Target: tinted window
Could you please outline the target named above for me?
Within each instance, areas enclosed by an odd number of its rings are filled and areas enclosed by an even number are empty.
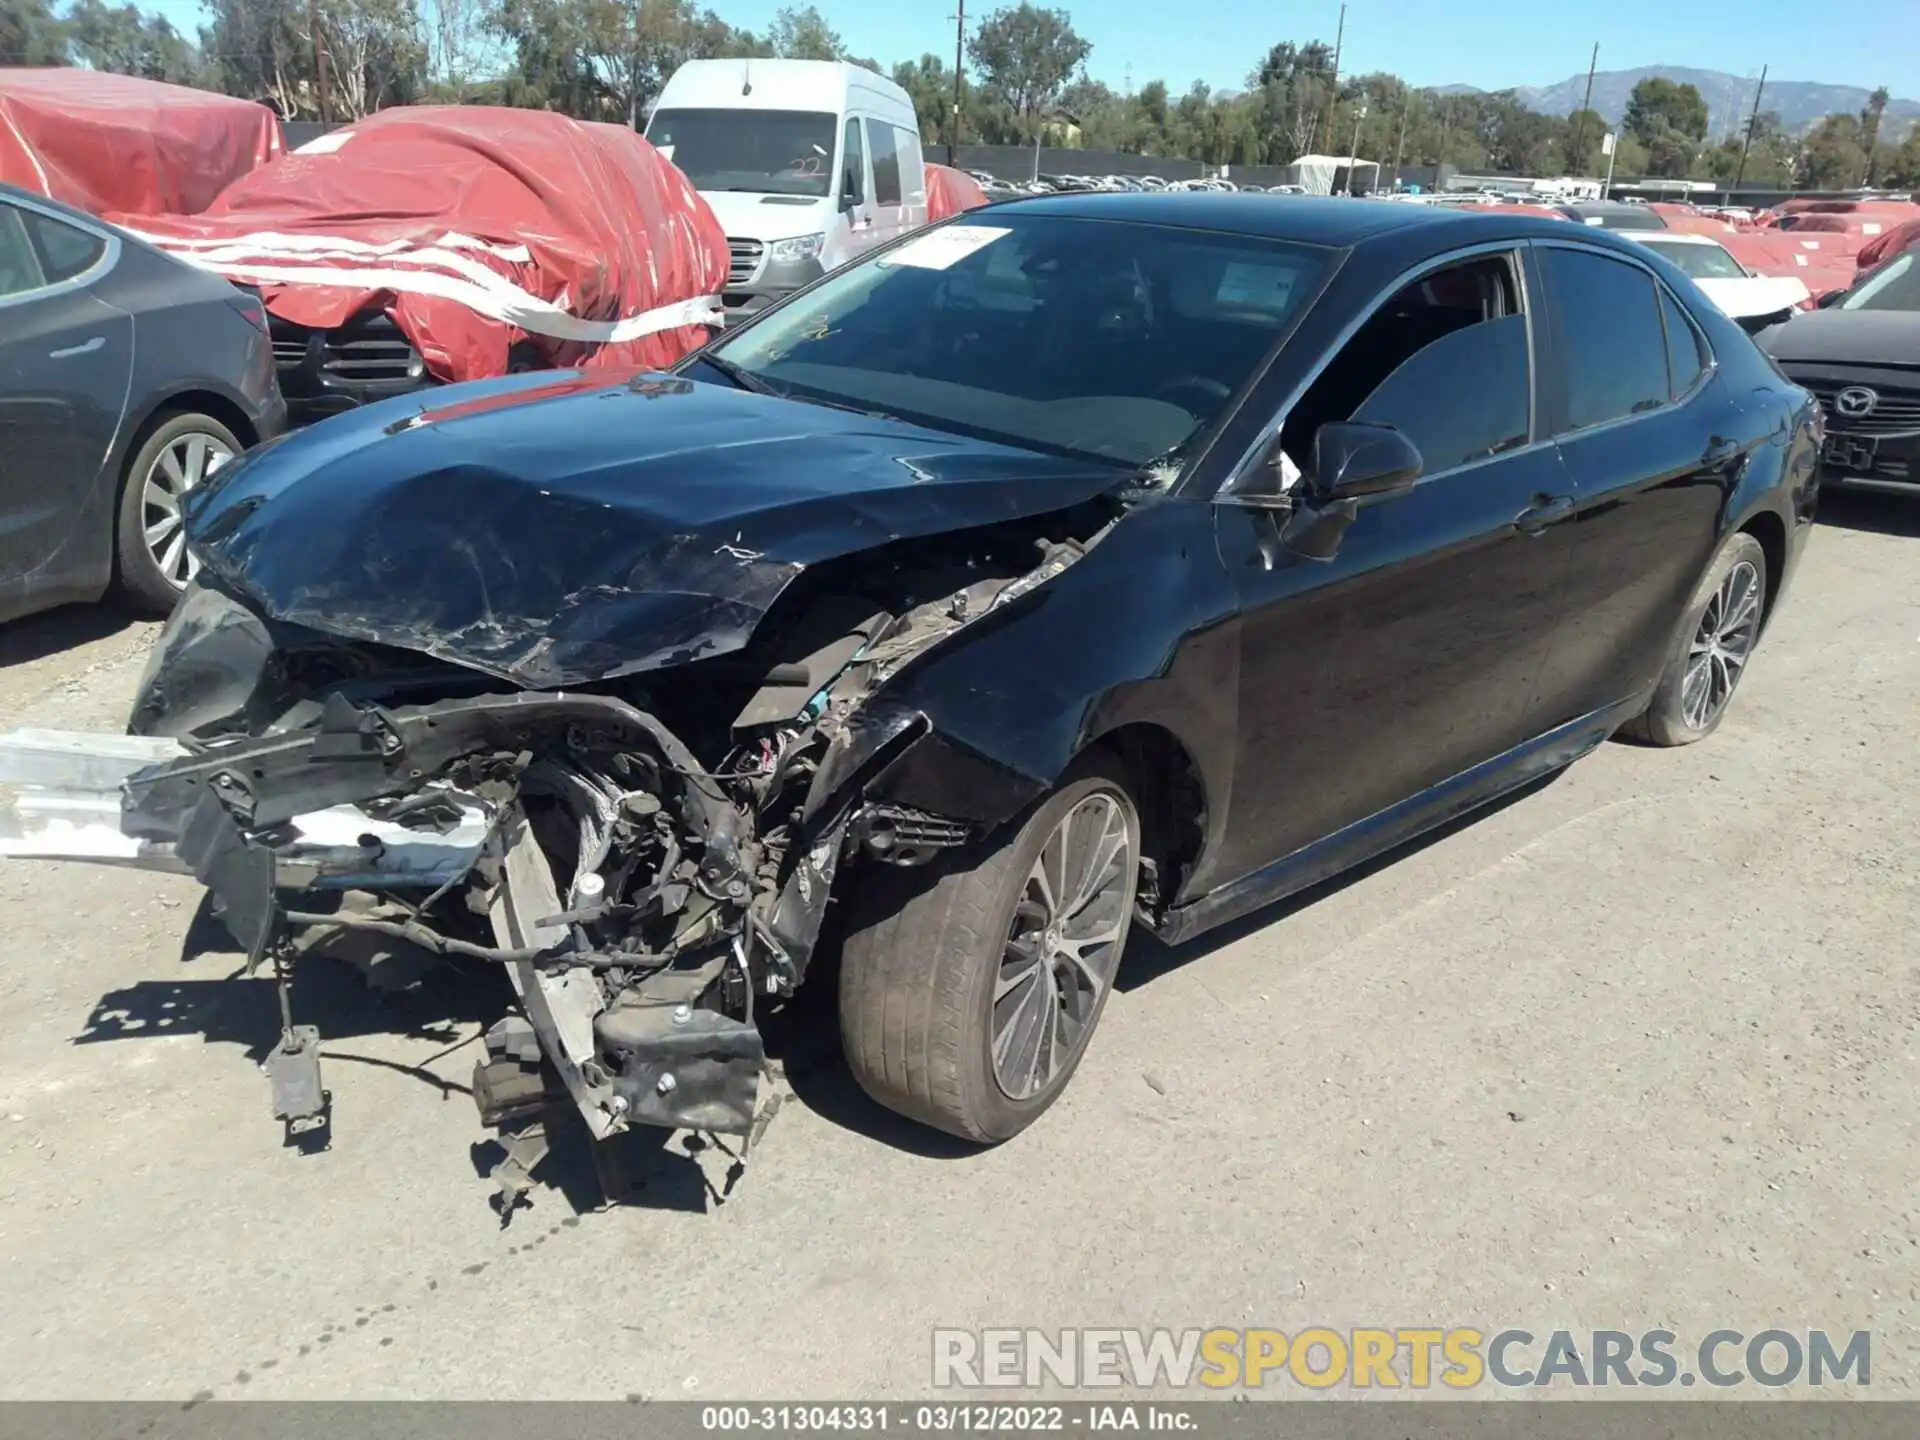
[[[1138,465],[1169,456],[1210,422],[1258,366],[1320,282],[1328,252],[1312,247],[1152,226],[1010,213],[987,224],[968,219],[928,230],[831,276],[768,317],[719,341],[714,353],[795,398],[850,404],[941,428]]]
[[[0,297],[15,295],[38,288],[44,283],[40,264],[21,219],[22,212],[10,206],[0,205]]]
[[[76,227],[30,211],[22,211],[21,216],[29,232],[37,243],[48,283],[56,283],[84,273],[96,263],[106,248],[103,240]]]
[[[1531,405],[1526,318],[1519,314],[1458,329],[1429,345],[1401,364],[1351,415],[1355,421],[1393,426],[1404,433],[1422,453],[1422,474],[1439,473],[1528,443]]]
[[[1592,252],[1542,246],[1540,258],[1559,313],[1564,339],[1561,348],[1567,377],[1568,431],[1587,428],[1659,407],[1670,396],[1666,344],[1652,278],[1635,266]]]
[[[1838,308],[1846,310],[1869,310],[1920,311],[1920,255],[1909,251],[1871,274],[1840,302]]]
[[[871,150],[875,203],[880,205],[899,204],[902,200],[900,165],[893,127],[870,120],[868,124],[868,139]]]
[[[845,125],[841,196],[843,203],[861,204],[865,202],[865,165],[860,123],[856,120],[848,120]]]
[[[1660,296],[1666,332],[1671,397],[1677,399],[1692,388],[1704,368],[1704,360],[1698,335],[1673,298],[1662,289]]]
[[[834,115],[828,113],[729,109],[656,110],[648,124],[646,137],[702,191],[735,191],[820,196],[828,195],[831,175]]]

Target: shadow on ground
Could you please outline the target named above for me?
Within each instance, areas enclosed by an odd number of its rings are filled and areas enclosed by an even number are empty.
[[[70,605],[19,619],[0,627],[0,668],[37,661],[62,651],[131,631],[143,623],[141,618],[109,603]]]
[[[1920,487],[1916,487],[1913,496],[1854,490],[1826,488],[1820,494],[1818,518],[1822,524],[1861,532],[1920,538]]]

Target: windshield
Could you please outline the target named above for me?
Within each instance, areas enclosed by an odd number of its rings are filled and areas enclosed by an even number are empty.
[[[823,197],[830,193],[837,119],[832,113],[738,109],[657,110],[648,124],[646,138],[702,191],[739,191]]]
[[[1850,310],[1920,311],[1920,259],[1910,250],[1874,274],[1840,302],[1838,308]]]
[[[1713,243],[1697,243],[1646,241],[1648,248],[1653,249],[1692,279],[1712,279],[1747,278],[1745,271],[1723,247]]]
[[[1211,422],[1269,352],[1327,270],[1331,252],[1317,247],[1140,224],[1004,213],[936,227],[841,271],[750,327],[718,342],[711,352],[753,381],[799,398],[889,414],[937,428],[1137,466],[1171,458]]]

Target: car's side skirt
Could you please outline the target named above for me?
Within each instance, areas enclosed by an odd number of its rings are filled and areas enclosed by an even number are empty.
[[[1163,942],[1177,944],[1304,890],[1565,766],[1597,747],[1646,704],[1643,696],[1577,718],[1298,850],[1242,878],[1165,913],[1154,929]]]

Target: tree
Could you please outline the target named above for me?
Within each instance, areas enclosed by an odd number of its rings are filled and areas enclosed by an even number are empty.
[[[1861,145],[1865,155],[1865,171],[1861,183],[1868,188],[1874,186],[1880,130],[1885,109],[1890,98],[1888,90],[1882,85],[1871,92],[1867,103],[1860,113],[1862,132]]]
[[[482,62],[487,0],[430,0],[427,29],[429,46],[429,73],[444,99],[457,103],[467,101],[470,84]]]
[[[1866,171],[1867,161],[1862,120],[1856,115],[1833,115],[1828,117],[1807,136],[1795,167],[1795,182],[1807,188],[1833,190],[1845,189]]]
[[[1568,175],[1588,175],[1605,169],[1600,147],[1609,127],[1605,117],[1593,109],[1578,109],[1569,114],[1565,123],[1568,135],[1565,151],[1565,167]]]
[[[841,38],[828,24],[816,7],[809,5],[803,9],[785,8],[776,13],[769,31],[769,42],[773,55],[779,58],[834,61],[848,58]]]
[[[670,74],[687,60],[767,53],[751,35],[734,30],[709,10],[697,9],[686,0],[502,0],[489,19],[489,29],[514,46],[515,60],[511,103],[536,105],[579,117],[639,125]]]
[[[55,16],[45,0],[0,0],[0,66],[60,66],[68,63],[66,27]]]
[[[1005,106],[1015,119],[1023,139],[1036,138],[1046,114],[1091,51],[1091,45],[1076,34],[1064,12],[1024,4],[992,13],[968,41],[967,50],[989,99]]]
[[[1704,139],[1708,128],[1708,108],[1698,89],[1690,84],[1678,83],[1659,77],[1649,77],[1638,82],[1631,93],[1624,123],[1625,127],[1651,149],[1662,130],[1669,130],[1696,143]]]
[[[418,100],[424,88],[427,53],[414,0],[310,0],[274,0],[210,0],[211,21],[201,34],[201,51],[214,59],[212,76],[226,93],[259,100],[274,107],[284,119],[322,118],[313,40],[316,34],[328,61],[328,117],[334,119],[357,119],[382,107]]]
[[[917,62],[902,62],[893,67],[891,79],[909,94],[919,121],[922,140],[928,146],[946,141],[950,135],[954,94],[953,74],[938,55],[924,53]],[[962,140],[968,132],[963,122]]]
[[[91,68],[177,84],[202,85],[207,78],[197,49],[162,16],[144,14],[130,3],[112,7],[98,0],[76,0],[65,17],[73,56]]]

